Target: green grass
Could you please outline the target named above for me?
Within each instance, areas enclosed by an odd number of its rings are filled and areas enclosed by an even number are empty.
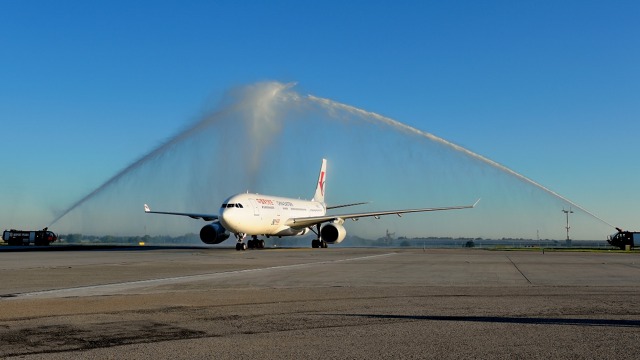
[[[486,248],[486,250],[495,251],[516,251],[539,252],[578,252],[601,253],[619,253],[640,254],[640,250],[636,249],[629,251],[612,248],[608,249],[604,248],[551,248],[529,247],[525,248],[509,247],[500,247],[498,246],[494,248]]]

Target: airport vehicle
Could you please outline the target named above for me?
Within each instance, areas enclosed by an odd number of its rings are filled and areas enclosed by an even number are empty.
[[[476,206],[479,200],[473,205],[431,208],[410,209],[328,215],[326,210],[364,204],[356,203],[333,206],[327,206],[325,202],[326,168],[327,160],[323,159],[314,195],[311,201],[250,193],[242,193],[231,196],[222,203],[219,214],[205,214],[152,211],[146,203],[144,207],[146,213],[160,214],[179,215],[212,222],[201,229],[200,238],[205,244],[217,244],[227,239],[232,232],[237,239],[236,250],[244,250],[248,248],[265,248],[265,241],[257,239],[259,235],[269,236],[299,236],[304,235],[311,231],[315,233],[317,237],[311,244],[313,248],[326,248],[328,244],[339,244],[346,236],[346,231],[343,225],[346,219],[356,220],[366,217],[373,217],[377,219],[385,215],[424,212],[472,208]],[[253,238],[245,244],[244,240],[248,234]]]
[[[58,236],[47,228],[42,229],[44,230],[36,231],[26,231],[13,229],[4,231],[2,239],[10,246],[26,246],[32,244],[36,246],[47,246],[56,241]]]
[[[612,235],[608,236],[607,240],[609,244],[613,246],[618,247],[624,251],[628,244],[632,249],[636,246],[640,246],[640,232],[623,231],[621,228],[615,228],[619,231]]]

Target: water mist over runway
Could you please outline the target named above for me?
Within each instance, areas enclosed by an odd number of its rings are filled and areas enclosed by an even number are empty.
[[[327,99],[296,93],[290,84],[272,82],[256,84],[231,91],[216,109],[118,173],[95,190],[71,206],[51,222],[59,233],[128,235],[197,233],[204,222],[187,218],[143,214],[142,205],[147,202],[156,210],[216,213],[223,200],[231,194],[247,191],[305,198],[312,196],[321,157],[328,158],[327,201],[331,204],[372,201],[355,211],[471,204],[479,197],[483,199],[479,207],[472,210],[369,219],[346,223],[349,234],[372,238],[382,237],[387,229],[399,236],[453,236],[496,238],[510,237],[563,239],[565,222],[561,209],[571,206],[577,211],[572,220],[572,238],[598,239],[611,230],[608,224],[577,204],[511,169],[441,138],[386,117]]]

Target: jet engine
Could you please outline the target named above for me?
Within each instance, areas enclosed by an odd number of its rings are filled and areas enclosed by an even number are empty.
[[[346,236],[346,230],[341,224],[333,222],[335,223],[329,223],[323,226],[322,227],[320,233],[322,240],[329,244],[337,244],[343,241]]]
[[[230,235],[222,225],[217,221],[210,224],[206,225],[201,229],[200,234],[200,240],[206,244],[218,244],[222,242],[227,239]]]

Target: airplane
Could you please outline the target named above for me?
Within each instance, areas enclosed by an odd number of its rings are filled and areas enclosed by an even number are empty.
[[[265,241],[257,237],[261,235],[268,237],[275,236],[302,236],[312,231],[316,236],[311,245],[315,248],[327,248],[329,244],[338,244],[346,238],[346,231],[343,225],[346,220],[351,219],[355,221],[365,217],[373,217],[377,219],[386,215],[425,212],[473,208],[479,203],[479,198],[473,205],[429,208],[393,210],[344,214],[327,214],[327,210],[365,204],[366,202],[329,206],[325,203],[326,177],[326,170],[327,160],[323,159],[314,195],[311,200],[305,200],[252,193],[242,193],[231,196],[223,202],[219,211],[219,215],[213,214],[188,213],[157,211],[152,211],[148,205],[144,204],[145,214],[163,214],[185,216],[212,222],[204,226],[200,232],[200,239],[206,244],[218,244],[226,240],[232,232],[237,239],[236,250],[245,250],[249,248],[265,248]],[[243,242],[248,234],[253,238],[247,242]]]

